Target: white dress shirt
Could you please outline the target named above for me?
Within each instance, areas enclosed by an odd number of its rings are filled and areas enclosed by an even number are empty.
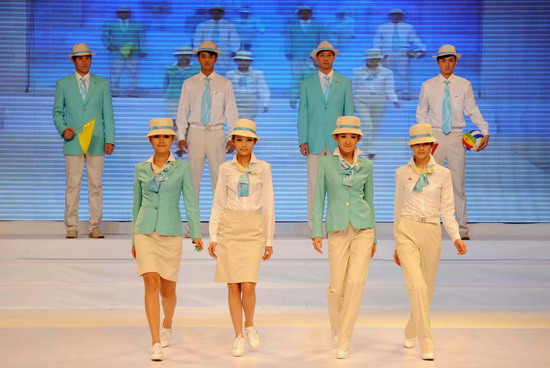
[[[325,76],[328,76],[329,80],[329,85],[333,84],[332,83],[334,71],[334,69],[333,69],[327,74],[325,74],[320,71],[318,71],[319,78],[323,93],[325,92]]]
[[[201,123],[201,118],[202,96],[204,89],[206,75],[201,72],[185,80],[182,89],[180,97],[176,122],[178,129],[178,136],[179,140],[185,140],[188,128],[190,123]],[[238,112],[233,89],[231,82],[226,78],[213,72],[210,76],[211,103],[210,120],[208,125],[218,125],[227,122],[228,132],[232,131],[234,122],[238,119]]]
[[[82,76],[76,72],[75,72],[77,84],[79,91],[82,83],[80,78],[84,78],[85,80],[85,84],[86,92],[87,94],[89,90],[90,80],[90,73],[88,73],[84,76]]]
[[[249,68],[248,72],[242,72],[237,69],[226,73],[226,77],[232,82],[235,93],[245,98],[246,102],[255,104],[262,107],[268,107],[270,96],[270,91],[265,79],[263,72]],[[253,98],[253,100],[249,101],[248,100]]]
[[[163,166],[159,167],[154,164],[154,155],[153,155],[146,161],[151,163],[151,167],[155,175],[158,174],[167,163],[176,161],[176,160],[172,152],[171,151],[167,161],[165,162]]]
[[[234,210],[249,211],[257,211],[261,209],[264,220],[266,238],[266,242],[265,246],[273,246],[275,224],[274,197],[271,170],[271,166],[267,162],[260,160],[259,161],[252,152],[250,164],[254,163],[256,174],[249,173],[249,196],[239,196],[238,191],[239,178],[244,173],[238,169],[237,155],[230,161],[222,164],[219,168],[219,176],[213,200],[209,226],[210,242],[217,242],[218,233],[223,214],[225,208]]]
[[[354,70],[353,81],[354,100],[369,103],[369,95],[384,95],[386,99],[394,102],[398,102],[398,99],[394,89],[394,79],[393,72],[390,70],[381,66],[374,68],[369,68],[365,66]]]
[[[489,125],[484,119],[476,103],[471,83],[467,80],[453,74],[449,78],[449,87],[451,99],[452,115],[452,128],[463,128],[466,124],[464,115],[468,116],[477,127],[483,135],[489,135]],[[435,128],[442,129],[442,119],[443,99],[445,87],[445,79],[440,73],[439,75],[424,82],[421,89],[416,114],[416,119],[418,123],[428,123]]]
[[[395,179],[396,186],[394,204],[394,228],[398,225],[400,217],[405,217],[415,219],[426,218],[426,222],[439,223],[440,215],[447,232],[453,241],[460,239],[458,224],[454,216],[455,210],[454,206],[453,191],[450,171],[446,168],[437,164],[431,155],[428,166],[433,165],[433,173],[427,175],[429,185],[424,187],[422,191],[414,191],[413,189],[420,176],[412,169],[415,165],[414,158],[411,158],[408,164],[401,167],[396,170]]]

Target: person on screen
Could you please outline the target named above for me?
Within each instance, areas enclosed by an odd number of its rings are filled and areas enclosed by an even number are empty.
[[[296,9],[297,19],[290,21],[287,26],[285,32],[285,44],[284,49],[285,56],[290,63],[291,77],[291,84],[299,83],[300,77],[299,73],[310,64],[310,51],[318,45],[322,40],[326,39],[325,27],[312,19],[313,11],[309,6],[301,6]]]
[[[176,116],[183,83],[188,78],[196,74],[200,71],[200,66],[190,62],[194,54],[192,47],[179,47],[173,54],[177,59],[176,63],[170,65],[165,68],[164,86],[165,98],[165,108],[166,116],[175,119]]]
[[[397,265],[402,267],[412,312],[405,329],[403,346],[411,349],[418,338],[423,360],[434,360],[434,343],[431,335],[430,306],[433,294],[441,247],[441,236],[440,217],[459,254],[463,256],[467,251],[466,244],[461,240],[457,223],[454,217],[453,193],[450,170],[437,164],[434,158],[430,153],[433,145],[437,141],[432,132],[432,127],[426,123],[412,125],[409,130],[410,139],[408,143],[414,155],[407,164],[397,169],[395,175],[394,226],[394,235],[395,243],[394,260]]]
[[[270,92],[265,79],[263,72],[251,68],[251,64],[254,59],[251,51],[241,50],[233,58],[237,65],[237,69],[227,72],[226,77],[233,83],[235,96],[240,118],[250,119],[254,119],[258,113],[266,113],[268,110],[268,106],[270,98]]]
[[[217,48],[216,44],[210,41],[203,41],[198,48],[193,50],[196,55],[201,68],[199,73],[189,78],[184,82],[180,98],[176,122],[178,130],[178,148],[181,153],[188,153],[188,158],[192,173],[194,186],[197,197],[199,196],[200,184],[206,158],[210,169],[212,192],[215,190],[218,177],[219,166],[225,161],[225,152],[230,153],[234,151],[234,146],[231,140],[227,141],[224,127],[226,122],[229,133],[233,130],[233,124],[238,118],[238,111],[231,81],[215,72],[214,67],[222,51]]]
[[[57,81],[55,97],[52,113],[55,127],[64,140],[63,151],[65,158],[66,180],[65,205],[65,216],[66,238],[77,238],[79,230],[78,219],[79,201],[84,162],[86,165],[86,172],[88,185],[89,219],[88,233],[90,238],[105,238],[100,229],[100,224],[102,217],[102,179],[104,163],[104,155],[110,155],[114,152],[115,136],[115,124],[109,80],[90,73],[93,54],[85,43],[80,43],[73,46],[72,53],[68,55],[75,67],[75,72]]]
[[[306,64],[299,70],[297,79],[290,81],[292,82],[289,93],[290,95],[289,104],[292,109],[296,109],[299,99],[301,82],[308,77],[314,74],[318,74],[319,66],[316,59],[310,56],[310,63]]]
[[[138,68],[139,60],[146,56],[146,39],[145,28],[141,24],[131,20],[131,9],[127,7],[119,7],[116,12],[118,19],[114,22],[109,23],[104,26],[102,38],[103,43],[110,53],[111,71],[111,77],[113,85],[113,96],[119,96],[121,92],[120,85],[121,74],[127,76],[127,81],[130,97],[138,97]]]
[[[253,152],[254,146],[260,140],[256,133],[256,122],[246,119],[238,119],[232,132],[229,137],[234,143],[237,152],[232,160],[220,165],[220,175],[215,192],[209,225],[210,238],[209,255],[217,260],[214,281],[227,283],[229,308],[235,333],[235,339],[232,353],[236,358],[245,355],[245,343],[243,333],[243,312],[245,317],[244,325],[249,346],[253,349],[259,348],[260,339],[254,325],[254,315],[256,303],[256,290],[261,260],[267,261],[272,255],[275,223],[274,196],[270,163],[257,159]]]
[[[131,254],[136,259],[137,275],[143,277],[145,292],[145,309],[152,339],[151,360],[160,362],[163,358],[163,347],[169,346],[172,335],[172,322],[177,300],[176,289],[182,252],[182,223],[179,202],[182,195],[188,224],[196,251],[202,251],[203,245],[200,235],[200,217],[197,199],[194,192],[189,164],[180,160],[176,160],[170,150],[176,134],[173,128],[173,121],[169,118],[158,118],[150,120],[150,130],[147,136],[155,152],[149,159],[136,165],[135,170],[133,207],[132,214],[132,243]],[[164,318],[161,329],[159,294],[161,295]]]
[[[301,82],[298,118],[298,141],[301,154],[306,157],[308,184],[308,222],[311,226],[313,206],[313,197],[319,163],[319,159],[323,156],[332,154],[337,145],[332,135],[337,118],[344,115],[353,115],[354,111],[352,92],[352,83],[350,79],[334,71],[333,64],[339,51],[332,46],[328,41],[322,41],[314,50],[310,52],[310,56],[316,59],[319,66],[319,71]]]
[[[452,179],[457,220],[459,225],[461,238],[469,241],[469,231],[467,221],[466,198],[464,187],[465,183],[465,149],[462,143],[463,129],[466,123],[464,115],[468,116],[484,136],[482,142],[477,151],[481,151],[487,147],[489,140],[489,125],[484,119],[476,103],[472,87],[469,81],[453,74],[458,60],[462,55],[457,53],[455,47],[451,45],[443,45],[438,49],[438,54],[433,56],[436,60],[440,71],[439,75],[424,82],[421,88],[416,114],[417,123],[428,123],[433,127],[434,135],[438,142],[432,153],[437,163],[442,166],[446,160],[452,175]]]
[[[238,11],[239,17],[235,21],[235,25],[238,32],[241,43],[241,49],[249,51],[253,49],[253,46],[256,39],[265,32],[265,28],[261,22],[256,18],[252,14],[250,7],[246,6],[242,6]]]
[[[396,109],[401,106],[394,89],[394,80],[392,71],[381,66],[380,63],[383,57],[379,49],[368,49],[365,53],[365,66],[354,70],[353,78],[354,104],[355,109],[363,124],[366,135],[366,145],[369,159],[373,159],[375,155],[373,148],[374,137],[380,125],[386,105],[387,101],[391,101]]]
[[[404,12],[399,8],[392,8],[389,13],[390,22],[379,26],[375,34],[373,42],[374,48],[379,48],[384,56],[383,65],[392,70],[395,76],[396,86],[396,91],[402,100],[411,100],[410,81],[410,60],[424,57],[426,53],[426,48],[417,35],[412,25],[407,23],[402,22]]]
[[[218,72],[225,72],[231,69],[231,57],[240,49],[240,39],[234,24],[229,22],[223,18],[225,14],[225,10],[222,6],[210,6],[209,12],[211,19],[201,23],[198,25],[194,35],[194,39],[193,43],[195,48],[198,48],[202,42],[208,40],[214,42],[222,50],[224,50],[224,54],[219,56],[218,64],[217,66]]]
[[[320,159],[319,168],[315,190],[313,225],[311,236],[314,249],[322,255],[322,224],[325,201],[328,195],[326,222],[326,230],[328,238],[328,251],[330,271],[330,282],[327,292],[329,316],[333,337],[336,341],[336,358],[345,360],[348,356],[348,350],[355,323],[361,304],[363,287],[368,275],[370,260],[375,255],[377,241],[373,197],[373,162],[360,156],[361,152],[356,146],[363,136],[360,126],[360,119],[354,116],[341,116],[337,120],[332,134],[337,146],[332,155]]]
[[[346,47],[350,40],[355,39],[355,19],[350,16],[350,11],[346,9],[341,9],[336,11],[335,16],[329,28],[332,40],[334,40],[334,46],[340,49]]]

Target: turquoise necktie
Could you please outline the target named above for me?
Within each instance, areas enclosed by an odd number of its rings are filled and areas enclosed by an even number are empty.
[[[83,76],[82,78],[80,78],[81,83],[80,86],[80,93],[83,100],[87,99],[86,98],[86,80]]]
[[[324,89],[323,94],[325,98],[325,100],[327,100],[329,95],[330,89],[330,80],[329,76],[324,76]]]
[[[201,123],[205,125],[206,125],[210,122],[211,100],[211,94],[210,87],[209,83],[211,79],[210,77],[206,77],[205,79],[204,90],[202,95],[201,114]]]
[[[444,81],[445,85],[446,85],[444,91],[442,111],[442,129],[445,134],[449,134],[451,132],[452,122],[452,113],[450,97],[449,80]]]
[[[398,50],[400,45],[400,39],[398,31],[397,24],[395,24],[392,36],[392,50]]]

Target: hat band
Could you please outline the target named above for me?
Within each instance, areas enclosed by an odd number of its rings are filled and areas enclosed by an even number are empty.
[[[344,128],[351,128],[360,129],[360,126],[354,125],[337,125],[336,127],[337,129]]]
[[[90,50],[83,50],[85,51],[81,51],[73,52],[73,55],[76,55],[86,53],[91,54]]]
[[[199,53],[201,51],[219,51],[216,49],[205,47],[202,48],[200,48],[198,49]]]
[[[250,128],[242,127],[236,127],[232,130],[234,131],[239,130],[243,130],[251,132],[255,134],[256,134],[256,130]]]
[[[169,129],[174,130],[173,126],[155,126],[150,129],[152,130],[167,129]]]
[[[418,135],[410,136],[410,139],[413,139],[425,137],[432,137],[432,134],[422,134]]]
[[[455,55],[455,52],[450,51],[446,51],[444,52],[440,52],[439,51],[438,56],[447,55]]]

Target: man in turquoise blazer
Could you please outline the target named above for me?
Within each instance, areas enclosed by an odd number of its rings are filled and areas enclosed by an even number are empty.
[[[102,177],[104,162],[104,154],[111,155],[114,149],[115,135],[114,118],[110,88],[108,79],[89,73],[93,55],[86,44],[76,44],[70,57],[75,67],[76,72],[57,81],[55,99],[52,113],[55,126],[64,141],[63,152],[65,156],[66,168],[65,223],[67,233],[66,238],[76,238],[79,230],[78,223],[78,208],[83,166],[86,161],[88,185],[90,214],[89,236],[93,238],[100,238],[104,237],[99,228],[102,215]],[[84,124],[95,120],[93,132],[87,152],[83,152],[78,135],[82,130]]]
[[[311,53],[311,57],[315,58],[319,65],[319,71],[301,82],[298,122],[298,136],[301,154],[306,156],[308,183],[308,222],[311,227],[313,204],[313,195],[315,187],[318,164],[320,157],[333,153],[337,146],[332,136],[332,132],[335,128],[336,119],[341,116],[350,116],[354,114],[352,91],[352,83],[350,79],[334,71],[332,67],[338,52],[329,42],[323,41]]]

